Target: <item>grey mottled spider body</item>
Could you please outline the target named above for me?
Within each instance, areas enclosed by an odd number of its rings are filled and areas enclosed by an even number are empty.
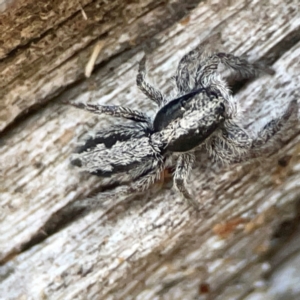
[[[94,137],[89,138],[81,148],[73,156],[72,163],[93,174],[104,177],[116,177],[119,183],[128,186],[124,193],[132,193],[142,191],[161,178],[164,168],[173,167],[175,159],[174,185],[185,198],[192,199],[185,187],[186,180],[192,168],[194,160],[194,149],[199,146],[205,146],[209,152],[212,158],[228,163],[240,161],[246,158],[248,153],[266,143],[286,122],[297,109],[296,101],[291,102],[283,116],[270,122],[253,138],[242,128],[236,123],[237,106],[226,85],[217,70],[220,63],[235,71],[239,77],[251,77],[256,75],[259,68],[243,59],[230,54],[218,53],[204,56],[201,48],[196,48],[183,57],[179,63],[175,76],[176,87],[175,96],[172,100],[168,100],[164,95],[145,80],[145,58],[140,63],[137,78],[137,85],[144,94],[158,105],[159,109],[153,120],[142,112],[119,106],[106,106],[78,103],[73,105],[91,112],[125,118],[133,121],[132,125],[117,125],[97,133]]]

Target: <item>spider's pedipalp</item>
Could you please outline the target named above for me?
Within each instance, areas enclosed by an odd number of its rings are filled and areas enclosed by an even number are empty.
[[[146,57],[144,56],[140,62],[139,65],[138,73],[136,77],[136,82],[138,87],[149,99],[153,101],[160,107],[164,101],[164,97],[162,93],[157,89],[155,88],[145,80],[146,74]]]
[[[102,114],[111,116],[119,118],[122,118],[138,122],[150,123],[151,122],[149,117],[145,114],[137,110],[133,110],[127,107],[119,106],[111,105],[113,106],[108,106],[95,104],[81,103],[70,103],[72,106],[91,112],[95,114]]]

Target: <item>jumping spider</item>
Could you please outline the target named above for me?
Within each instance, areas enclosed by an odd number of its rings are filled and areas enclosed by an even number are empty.
[[[174,185],[180,193],[194,204],[193,199],[186,188],[186,181],[195,160],[194,152],[197,147],[204,145],[212,158],[228,164],[246,159],[247,155],[267,142],[275,133],[279,131],[292,115],[297,112],[297,101],[292,101],[283,115],[279,118],[272,120],[263,127],[255,137],[250,136],[237,122],[237,104],[231,95],[224,80],[220,76],[218,69],[219,63],[234,71],[239,78],[247,78],[257,75],[260,67],[232,54],[220,53],[204,54],[200,46],[187,54],[180,60],[175,76],[175,96],[170,100],[160,91],[146,81],[145,57],[140,63],[136,81],[139,88],[148,98],[156,103],[159,109],[153,119],[143,112],[120,106],[107,106],[79,103],[71,104],[77,107],[98,114],[104,114],[132,120],[132,124],[116,125],[104,130],[97,132],[95,136],[91,137],[73,154],[72,163],[93,174],[103,177],[117,178],[118,183],[126,186],[125,194],[141,192],[160,179],[165,168],[175,168],[173,179]]]

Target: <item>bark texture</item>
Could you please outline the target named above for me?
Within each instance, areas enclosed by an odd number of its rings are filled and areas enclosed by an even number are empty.
[[[275,69],[275,76],[265,75],[235,87],[237,98],[243,110],[242,121],[249,130],[257,130],[275,116],[281,114],[292,99],[300,100],[300,0],[280,1],[275,0],[255,1],[202,1],[182,0],[170,1],[72,0],[48,1],[17,0],[0,2],[0,86],[0,263],[0,299],[282,299],[299,299],[300,295],[300,128],[298,120],[292,121],[274,141],[261,159],[225,168],[217,168],[200,152],[188,185],[202,208],[199,214],[181,200],[171,186],[171,181],[142,195],[129,199],[119,197],[105,202],[99,209],[90,211],[73,207],[72,202],[95,195],[105,187],[105,182],[96,177],[83,174],[69,165],[69,158],[76,145],[88,131],[108,126],[117,120],[92,115],[61,103],[65,100],[87,101],[105,104],[120,104],[149,112],[154,106],[136,89],[135,82],[138,62],[145,51],[148,55],[148,65],[152,80],[160,89],[167,92],[170,87],[169,78],[173,75],[179,58],[206,38],[217,33],[220,37],[216,48],[239,55],[247,55],[251,61],[262,61]],[[84,77],[85,67],[99,39],[102,47],[90,79]]]

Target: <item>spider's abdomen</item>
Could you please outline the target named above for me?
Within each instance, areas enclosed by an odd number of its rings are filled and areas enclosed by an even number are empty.
[[[127,179],[131,178],[132,179],[146,173],[151,171],[155,166],[158,159],[164,160],[160,155],[159,150],[154,149],[150,141],[149,137],[145,136],[135,137],[121,141],[119,140],[108,148],[105,143],[100,143],[91,148],[79,153],[73,154],[72,159],[72,164],[80,167],[95,175],[102,177],[109,177],[116,174],[124,174]]]
[[[137,125],[132,125],[124,124],[122,125],[117,125],[113,126],[109,129],[104,130],[96,132],[93,136],[91,136],[80,146],[76,149],[75,153],[81,153],[86,151],[91,150],[96,147],[100,144],[104,144],[108,148],[110,148],[118,142],[123,142],[135,138],[140,138],[146,136],[150,134],[150,130],[149,128]]]

